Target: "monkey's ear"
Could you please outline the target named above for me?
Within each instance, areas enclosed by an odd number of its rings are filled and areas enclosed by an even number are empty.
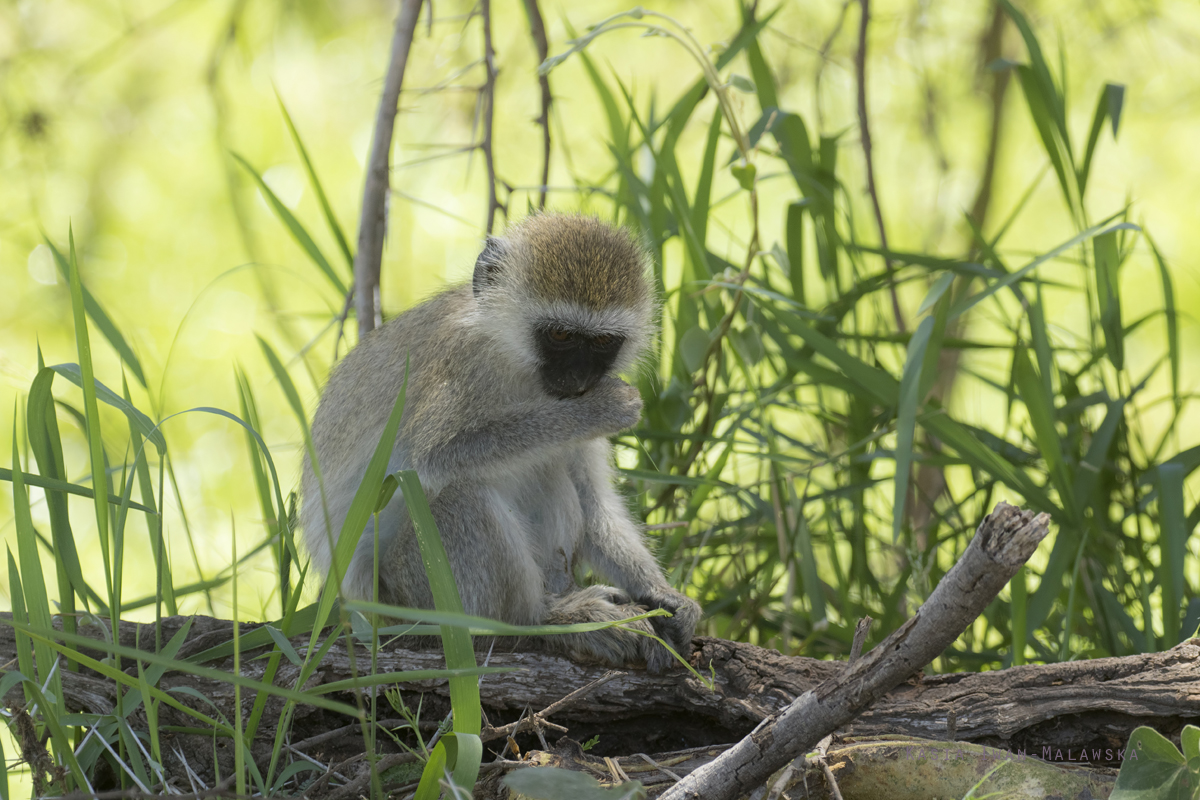
[[[496,284],[502,271],[504,258],[507,252],[507,244],[503,239],[498,237],[488,236],[483,250],[476,262],[473,278],[473,293],[478,298],[488,288]]]

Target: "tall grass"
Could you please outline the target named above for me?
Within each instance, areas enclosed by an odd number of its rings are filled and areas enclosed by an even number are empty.
[[[1025,44],[1028,63],[996,65],[1016,72],[1031,123],[1069,214],[1057,247],[1033,255],[1006,236],[1034,189],[992,231],[975,228],[967,253],[885,252],[862,234],[860,193],[845,184],[846,165],[858,157],[851,135],[814,135],[803,117],[783,107],[761,40],[773,17],[746,10],[742,25],[713,58],[680,23],[656,13],[635,11],[600,21],[543,67],[579,58],[606,123],[610,178],[580,189],[598,209],[644,236],[664,303],[656,364],[637,376],[646,408],[641,426],[620,439],[623,470],[670,580],[704,602],[707,632],[818,657],[848,653],[857,619],[871,615],[879,638],[903,622],[949,568],[980,520],[1001,497],[1050,513],[1056,526],[1051,547],[937,664],[938,669],[970,669],[1167,649],[1192,633],[1200,620],[1192,533],[1200,522],[1200,503],[1191,501],[1200,446],[1182,447],[1178,431],[1195,398],[1181,386],[1179,328],[1171,271],[1145,228],[1129,222],[1129,208],[1090,208],[1086,190],[1122,120],[1122,87],[1101,86],[1087,139],[1073,138],[1061,84],[1022,13],[1004,3]],[[375,686],[439,676],[451,681],[452,723],[436,741],[413,740],[424,766],[417,797],[474,784],[482,757],[478,667],[470,637],[583,629],[521,629],[466,617],[416,475],[385,473],[403,393],[342,529],[331,576],[311,576],[294,541],[294,499],[263,437],[259,382],[281,391],[311,453],[306,406],[290,375],[291,361],[259,337],[269,374],[233,369],[239,413],[204,406],[183,413],[213,415],[243,432],[259,514],[253,539],[223,572],[178,585],[163,509],[185,511],[168,448],[172,420],[135,408],[125,376],[147,388],[146,372],[125,335],[81,281],[73,234],[64,251],[47,241],[70,285],[77,363],[38,366],[4,479],[12,488],[17,550],[7,558],[19,663],[0,678],[0,694],[21,687],[37,734],[49,739],[53,768],[32,767],[35,792],[91,791],[101,762],[125,789],[161,784],[165,757],[155,721],[164,705],[190,716],[194,727],[234,741],[246,792],[298,791],[313,770],[282,746],[297,705],[312,705],[361,720],[365,751],[376,754]],[[186,660],[176,657],[189,628],[147,650],[124,647],[110,639],[123,614],[153,605],[158,621],[222,587],[263,552],[270,556],[279,615],[270,624]],[[339,580],[357,539],[399,487],[413,516],[436,599],[436,612],[338,603]],[[325,653],[342,637],[377,646],[381,613],[412,621],[411,632],[443,636],[447,671],[380,675],[373,657],[347,686],[304,688]],[[639,46],[682,48],[696,83],[669,104],[638,98],[588,54],[592,41],[632,29],[660,37]],[[302,137],[284,108],[283,118],[341,257],[328,260],[309,227],[279,200],[250,161],[236,157],[340,308],[354,259]],[[246,718],[220,719],[156,687],[168,669],[231,682],[253,699]],[[71,715],[60,690],[63,670],[92,669],[121,688],[112,714]],[[1161,281],[1162,308],[1137,320],[1122,316],[1123,264],[1150,258]],[[125,581],[131,515],[143,518],[156,578],[154,596],[129,599]],[[85,581],[68,499],[72,495],[92,500],[87,522],[99,536],[104,585]],[[979,419],[933,390],[950,362],[960,391],[979,394],[999,413]],[[268,647],[262,679],[217,672],[203,662]],[[272,697],[283,698],[269,764],[250,757]],[[739,207],[738,250],[715,248],[722,208]],[[1048,317],[1066,297],[1087,308],[1082,330],[1056,326]],[[93,331],[119,356],[123,375],[95,375]],[[86,458],[67,460],[63,425],[82,431]],[[30,487],[44,492],[49,532],[32,524]],[[914,469],[942,475],[944,489],[923,497]],[[767,181],[788,186],[785,202],[766,204],[759,192]],[[107,643],[79,635],[79,620],[107,625]],[[301,667],[293,686],[273,685],[284,659]],[[892,291],[905,301],[906,329],[898,332],[889,302]],[[689,129],[704,131],[700,160],[680,143]],[[56,598],[40,572],[43,552],[54,557]],[[1142,326],[1161,315],[1166,339],[1150,342]],[[1133,336],[1156,353],[1152,359],[1126,357]],[[329,578],[313,605],[302,605],[307,585]],[[766,216],[784,221],[779,241],[767,240]],[[329,699],[328,694],[355,688],[356,707]],[[1168,392],[1150,397],[1156,375],[1166,372]],[[310,640],[302,656],[288,640],[304,633]],[[132,728],[140,708],[151,725],[146,733]],[[1165,426],[1149,418],[1162,405],[1170,410]],[[81,653],[83,646],[109,653],[100,661]],[[121,413],[115,430],[101,405]]]

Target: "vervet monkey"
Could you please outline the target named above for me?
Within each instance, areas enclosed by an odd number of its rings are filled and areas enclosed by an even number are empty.
[[[674,614],[630,624],[645,632],[653,631],[686,657],[701,612],[698,604],[669,586],[613,483],[612,449],[608,437],[636,424],[643,404],[637,390],[615,376],[633,365],[649,343],[655,306],[645,251],[625,232],[584,216],[537,213],[499,237],[489,237],[468,284],[452,288],[407,311],[364,338],[333,371],[313,421],[312,434],[335,538],[400,390],[409,358],[407,400],[388,470],[415,469],[428,498],[467,613],[525,625],[619,620],[659,607]],[[432,609],[433,600],[411,522],[398,493],[379,517],[379,598],[389,604]],[[598,631],[545,637],[544,647],[615,666],[642,661],[654,672],[670,666],[670,653],[651,638],[615,627]],[[331,562],[330,538],[314,469],[304,459],[302,523],[315,570],[327,575]],[[361,537],[342,585],[346,596],[370,599],[373,587],[374,524]],[[577,586],[574,571],[581,559],[615,585]]]

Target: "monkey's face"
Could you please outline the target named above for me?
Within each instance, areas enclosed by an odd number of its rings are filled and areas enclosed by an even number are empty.
[[[625,342],[625,337],[614,333],[599,333],[574,330],[554,323],[548,323],[534,327],[535,346],[538,354],[540,379],[547,393],[560,398],[574,397],[583,394],[595,385],[597,381],[611,370]]]

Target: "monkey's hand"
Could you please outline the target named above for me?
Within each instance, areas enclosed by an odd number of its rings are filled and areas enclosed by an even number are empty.
[[[672,617],[658,616],[649,618],[656,634],[685,659],[690,655],[692,638],[697,624],[703,614],[698,603],[685,595],[670,588],[665,588],[637,598],[635,602],[650,609],[661,608],[671,612]],[[669,654],[658,647],[663,656],[669,658]]]
[[[620,432],[633,426],[639,420],[643,404],[641,397],[636,388],[619,379],[605,376],[594,387],[579,397],[568,401],[582,404],[590,423],[596,427],[598,433],[602,435]]]

